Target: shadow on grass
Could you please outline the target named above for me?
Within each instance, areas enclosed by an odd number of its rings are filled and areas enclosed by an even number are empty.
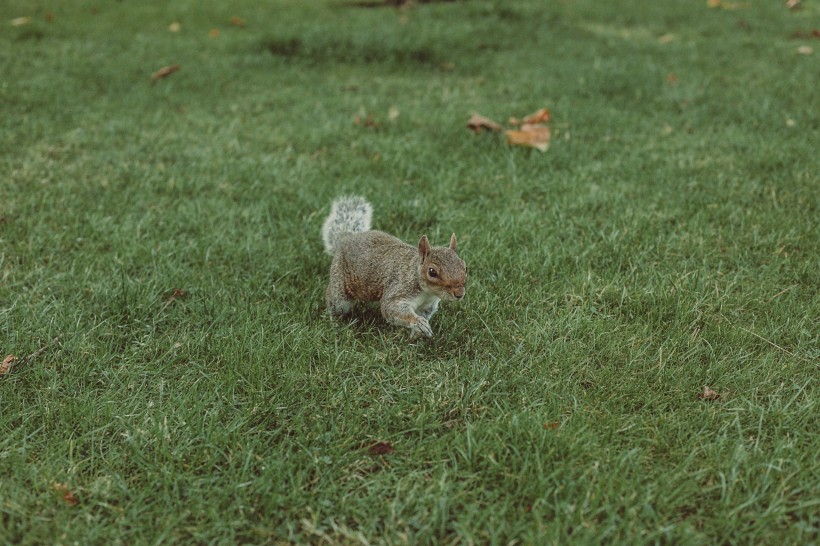
[[[332,63],[355,64],[369,64],[394,63],[439,68],[442,63],[437,53],[431,49],[426,47],[410,49],[404,49],[389,45],[371,44],[359,44],[344,40],[332,40],[322,43],[313,43],[297,38],[288,38],[284,39],[274,39],[263,42],[261,49],[268,51],[275,57],[287,60],[295,60],[316,64]]]
[[[361,339],[368,338],[378,334],[378,332],[390,326],[381,315],[380,311],[375,305],[363,304],[357,304],[350,313],[337,317],[332,317],[332,320],[341,328],[348,328],[352,330],[357,338]],[[320,312],[325,315],[325,310],[321,308]]]
[[[422,337],[413,338],[407,329],[391,324],[384,319],[377,304],[373,303],[364,304],[358,303],[351,312],[340,317],[335,317],[331,319],[339,329],[350,329],[357,340],[369,345],[378,340],[386,341],[391,346],[399,347],[414,346],[421,350],[421,354],[433,357],[439,355],[441,348],[440,343],[457,343],[443,332],[438,336],[434,333],[433,339]],[[403,363],[403,357],[398,357],[394,364],[399,364]],[[319,313],[327,318],[324,309],[320,309]]]
[[[363,0],[359,1],[352,1],[342,4],[347,7],[368,8],[374,8],[391,7],[395,8],[410,5],[414,3],[426,4],[431,3],[453,3],[467,0]]]

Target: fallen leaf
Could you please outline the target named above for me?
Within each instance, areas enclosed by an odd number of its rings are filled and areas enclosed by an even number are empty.
[[[507,130],[508,143],[514,145],[532,147],[544,152],[548,149],[551,138],[551,132],[549,127],[538,124],[523,124],[519,130]]]
[[[796,39],[815,38],[820,38],[820,29],[814,29],[805,32],[800,29],[796,29],[790,38]]]
[[[797,47],[796,52],[799,54],[805,55],[809,55],[813,53],[813,48],[809,46],[803,46]]]
[[[547,122],[550,120],[550,111],[546,108],[542,108],[534,113],[527,116],[522,119],[511,117],[508,120],[508,124],[513,125],[533,124]]]
[[[795,10],[800,8],[801,6],[801,0],[788,0],[786,3],[786,7],[791,10]]]
[[[10,22],[11,26],[22,26],[28,24],[33,20],[30,16],[26,16],[24,17],[19,17],[11,20]]]
[[[467,124],[470,129],[477,133],[481,132],[482,129],[486,129],[496,131],[502,131],[502,126],[486,117],[480,115],[476,113],[473,113]]]
[[[208,32],[209,37],[213,39],[218,38],[220,34],[220,30],[217,28],[213,28]]]
[[[522,119],[511,117],[507,120],[511,126],[521,125],[516,129],[510,129],[505,131],[509,144],[536,148],[542,152],[548,149],[551,138],[551,131],[549,126],[542,124],[551,120],[551,114],[548,108],[542,108]],[[477,133],[484,129],[499,131],[503,129],[501,125],[479,114],[473,114],[468,123],[468,127]]]
[[[393,106],[391,106],[388,112],[388,120],[393,121],[399,117],[400,113],[397,107]]]
[[[163,307],[163,311],[176,300],[187,296],[187,292],[182,289],[174,289],[170,294],[165,297],[166,301],[165,305]]]
[[[552,421],[550,422],[544,423],[543,428],[547,430],[554,430],[560,427],[560,422],[558,421]]]
[[[78,504],[79,500],[71,491],[67,491],[63,494],[63,498],[64,502],[70,506],[74,506]]]
[[[371,445],[368,449],[368,454],[375,456],[378,455],[389,455],[394,453],[394,448],[390,443],[386,442],[378,442]]]
[[[722,0],[707,0],[707,6],[710,8],[720,8],[726,10],[734,10],[746,8],[746,4],[733,2],[725,2]]]
[[[672,73],[671,73],[667,75],[666,80],[669,85],[673,86],[677,85],[678,81],[678,78],[676,74]]]
[[[243,28],[247,25],[245,20],[241,18],[236,16],[232,16],[230,20],[230,25],[238,27]]]
[[[185,290],[181,289],[175,289],[165,298],[171,300],[184,297],[187,296],[187,292]]]
[[[0,364],[0,376],[3,376],[9,373],[12,367],[15,363],[18,358],[14,355],[7,355]]]
[[[707,386],[704,386],[703,392],[697,397],[703,400],[707,400],[711,401],[719,398],[719,394]]]
[[[46,12],[45,16],[45,20],[48,22],[53,22],[55,18],[55,15],[51,12]]]
[[[79,500],[73,492],[69,489],[68,485],[62,483],[54,482],[51,487],[57,492],[62,495],[62,498],[65,503],[70,506],[76,506],[79,502]]]
[[[356,115],[354,119],[354,125],[360,125],[370,128],[378,128],[381,124],[374,118],[372,114],[367,114],[364,118],[360,115]]]
[[[168,30],[171,32],[176,33],[180,31],[181,29],[181,24],[178,22],[173,22],[169,25]]]
[[[153,86],[157,81],[166,77],[176,72],[180,69],[180,65],[174,64],[175,65],[166,66],[161,68],[152,74],[151,78]]]

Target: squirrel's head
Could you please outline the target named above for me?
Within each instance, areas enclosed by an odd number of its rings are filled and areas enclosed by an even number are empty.
[[[419,275],[423,286],[434,295],[442,299],[450,301],[460,300],[464,297],[467,274],[466,263],[456,255],[456,236],[453,232],[449,247],[431,247],[427,235],[423,236],[419,242],[418,248],[420,260]]]

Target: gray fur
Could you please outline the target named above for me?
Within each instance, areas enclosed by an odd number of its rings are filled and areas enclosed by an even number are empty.
[[[357,196],[344,196],[336,199],[332,204],[331,211],[322,228],[322,237],[326,251],[330,256],[334,255],[340,234],[364,232],[370,230],[373,208],[364,198]]]

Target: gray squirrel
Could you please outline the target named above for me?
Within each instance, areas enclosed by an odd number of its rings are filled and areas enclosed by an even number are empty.
[[[322,236],[326,251],[333,257],[326,295],[327,312],[334,316],[347,314],[355,301],[379,301],[382,314],[388,322],[409,329],[413,337],[420,335],[433,336],[429,321],[436,311],[440,300],[455,301],[464,298],[467,275],[466,263],[456,255],[456,234],[451,235],[449,247],[431,247],[426,235],[422,236],[416,248],[387,233],[371,229],[372,207],[363,197],[347,196],[333,201],[330,213],[323,225]]]

